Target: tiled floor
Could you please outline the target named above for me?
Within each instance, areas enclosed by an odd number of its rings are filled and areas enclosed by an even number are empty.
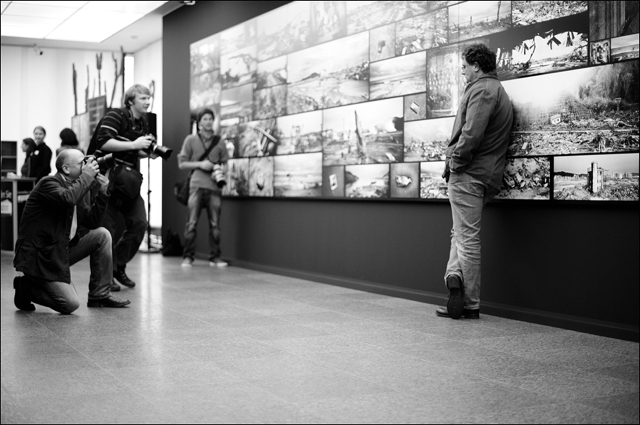
[[[11,253],[2,252],[1,319],[1,423],[410,423],[638,423],[639,344],[483,315],[478,322],[437,318],[431,305],[238,268],[212,269],[202,260],[189,269],[180,267],[180,258],[165,258],[158,254],[137,254],[127,270],[139,286],[119,292],[133,303],[126,309],[86,308],[86,295],[89,272],[86,260],[71,269],[83,305],[73,315],[63,316],[39,305],[34,313],[18,312],[13,305]]]

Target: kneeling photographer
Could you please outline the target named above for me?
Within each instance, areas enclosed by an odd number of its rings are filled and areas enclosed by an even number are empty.
[[[142,182],[142,175],[139,170],[139,157],[149,157],[154,159],[159,156],[166,160],[171,154],[171,150],[157,145],[154,136],[150,134],[146,113],[150,105],[150,92],[147,87],[137,84],[125,91],[124,100],[125,107],[109,111],[96,127],[88,152],[97,156],[112,154],[116,165],[109,172],[111,197],[108,204],[103,224],[109,231],[113,238],[113,277],[121,284],[130,288],[135,287],[136,283],[128,277],[125,271],[127,264],[137,253],[147,228],[147,219],[145,205],[140,193]],[[124,217],[125,229],[119,240],[114,240],[118,217]],[[121,290],[114,280],[111,291]]]
[[[224,267],[228,265],[221,257],[220,242],[220,219],[222,199],[221,191],[225,184],[226,165],[229,157],[225,143],[220,141],[220,136],[214,134],[213,130],[215,118],[214,112],[210,109],[205,108],[198,113],[197,117],[198,133],[186,136],[181,151],[178,156],[179,168],[183,170],[191,170],[188,205],[189,212],[185,230],[185,240],[182,267],[190,267],[194,260],[197,223],[202,209],[206,209],[209,221],[209,265],[213,267]]]

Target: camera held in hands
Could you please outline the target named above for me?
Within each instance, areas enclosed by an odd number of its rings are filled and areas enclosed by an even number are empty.
[[[164,160],[168,160],[172,154],[173,150],[164,146],[158,145],[153,135],[148,135],[152,138],[152,142],[150,145],[145,151],[152,159],[159,157],[163,158]]]
[[[87,163],[90,159],[94,159],[98,163],[100,173],[104,175],[110,169],[115,167],[116,163],[116,159],[112,153],[106,155],[98,149],[94,155],[86,155],[83,161],[83,165]]]
[[[213,170],[211,174],[211,177],[216,183],[219,188],[223,188],[226,184],[226,180],[222,165],[220,164],[214,164],[214,166]]]

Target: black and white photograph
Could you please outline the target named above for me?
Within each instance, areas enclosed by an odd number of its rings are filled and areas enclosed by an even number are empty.
[[[389,178],[390,194],[390,198],[419,198],[420,194],[420,168],[418,163],[395,163],[390,165],[390,180]]]
[[[408,18],[426,13],[428,2],[424,1],[346,1],[348,19],[347,24],[348,35],[354,34]]]
[[[227,166],[227,184],[223,188],[222,194],[225,196],[241,197],[242,196],[249,196],[250,193],[249,188],[249,158],[236,158],[234,159],[229,159]]]
[[[221,78],[223,88],[231,88],[246,84],[255,82],[257,71],[257,56],[256,58],[257,47],[253,45],[240,50],[235,51],[226,55],[221,56]]]
[[[191,44],[190,49],[191,73],[192,76],[211,71],[220,68],[220,54],[219,35],[216,34]]]
[[[311,45],[310,34],[311,30],[310,21],[310,6],[311,2],[301,1],[294,1],[265,14],[261,15],[257,18],[257,27],[258,61],[262,62],[272,58],[283,56],[292,52],[306,48]]]
[[[390,58],[395,56],[395,43],[396,37],[395,32],[396,32],[394,23],[381,27],[372,29],[369,33],[370,34],[369,39],[370,46],[369,47],[370,61],[373,62]]]
[[[190,99],[190,110],[194,111],[202,107],[221,103],[222,97],[221,99],[222,87],[219,72],[218,70],[203,73],[191,76]]]
[[[271,87],[260,90],[254,90],[253,95],[254,93],[254,119],[261,119],[272,118],[284,115],[286,112],[286,102],[287,86],[284,84],[277,86]]]
[[[534,158],[508,158],[503,177],[501,191],[496,195],[495,199],[507,199],[550,200],[551,194],[550,183],[551,185],[551,163],[549,157],[536,157]]]
[[[448,199],[448,185],[446,181],[442,176],[445,169],[445,161],[436,161],[432,162],[424,162],[420,163],[420,199]]]
[[[292,114],[365,101],[369,99],[369,68],[368,33],[363,33],[323,44],[288,55],[288,74],[287,113]]]
[[[252,157],[271,156],[275,154],[277,141],[275,137],[276,127],[276,119],[267,119],[265,120],[260,120],[244,123],[238,125],[237,144],[238,153],[237,157]]]
[[[312,153],[278,156],[274,156],[274,196],[279,197],[318,197],[322,195],[322,152]]]
[[[403,105],[403,98],[391,99],[323,110],[323,149],[325,166],[336,165],[399,162],[403,162],[403,128],[404,124],[402,115]]]
[[[421,92],[426,91],[426,51],[377,62],[371,63],[370,80],[370,99],[374,100],[392,97]]]
[[[592,152],[596,153],[638,150],[638,123],[640,116],[638,106],[640,87],[638,61],[631,61],[507,81],[502,83],[514,106],[514,125],[509,153],[513,156],[556,155]]]
[[[448,16],[449,42],[457,42],[479,37],[490,34],[504,31],[511,28],[511,1],[468,1],[448,7],[449,14]]]
[[[432,11],[444,8],[462,2],[460,1],[456,1],[437,0],[433,1],[428,1],[428,11]]]
[[[287,56],[283,56],[262,62],[259,62],[257,66],[256,89],[262,89],[288,83],[287,82]]]
[[[221,98],[220,102],[221,108],[221,115],[222,125],[224,126],[229,124],[230,120],[236,123],[247,121],[251,121],[253,116],[253,85],[249,84],[241,86],[227,89],[221,91]]]
[[[563,156],[554,158],[553,181],[553,200],[604,201],[639,201],[639,153],[633,153],[622,154]]]
[[[459,102],[462,93],[463,85],[461,81],[461,52],[458,46],[451,46],[432,50],[427,53],[427,105],[426,118],[432,118],[454,116],[456,115]]]
[[[589,62],[588,21],[588,13],[584,12],[580,14],[572,15],[523,27],[519,27],[500,33],[486,36],[483,42],[496,52],[498,77],[503,81],[509,79],[532,75],[547,73],[588,66]]]
[[[272,197],[274,194],[273,183],[274,161],[274,157],[261,157],[259,158],[250,158],[249,165],[249,190],[250,196],[257,197]]]
[[[640,28],[639,21],[639,10],[640,6],[638,1],[589,1],[590,31],[590,40],[594,41],[634,34],[638,34]]]
[[[276,150],[276,155],[281,155],[299,153],[318,152],[322,152],[322,111],[313,111],[289,116],[277,117],[277,130],[275,135],[278,142]]]
[[[426,93],[419,93],[421,94],[408,95],[404,97],[404,118],[405,122],[410,121],[418,120],[427,118],[427,100]]]
[[[441,9],[434,12],[408,19],[396,22],[396,36],[395,51],[396,55],[403,55],[413,53],[447,44],[448,40],[447,22],[448,14],[446,9]]]
[[[601,65],[606,64],[611,62],[611,43],[608,39],[590,43],[590,65]]]
[[[345,168],[345,195],[349,198],[387,198],[389,195],[389,164],[368,164],[366,165],[347,165]]]
[[[551,20],[588,11],[588,1],[512,1],[512,18],[514,27],[518,27],[532,25],[541,22]]]
[[[624,36],[613,38],[611,40],[611,56],[612,62],[617,62],[626,60],[637,59],[639,58],[639,37],[638,33],[633,35]]]
[[[252,19],[227,29],[219,33],[220,35],[221,56],[230,55],[251,46],[256,46],[257,42],[257,19]]]
[[[345,197],[345,171],[344,166],[330,166],[328,167],[323,167],[322,194],[326,197]]]
[[[311,10],[310,18],[311,26],[311,32],[310,36],[312,44],[317,44],[337,39],[347,35],[347,26],[346,5],[344,1],[314,1],[309,3]]]
[[[445,159],[445,152],[449,143],[454,123],[455,117],[406,122],[404,128],[405,132],[404,137],[404,162],[425,161],[441,161]]]

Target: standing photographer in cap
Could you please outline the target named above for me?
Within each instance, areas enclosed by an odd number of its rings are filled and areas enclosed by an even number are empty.
[[[150,105],[150,92],[147,87],[137,84],[129,88],[124,95],[124,103],[125,107],[109,111],[96,129],[97,136],[95,146],[89,146],[89,154],[93,154],[95,149],[105,153],[113,153],[118,163],[109,176],[115,186],[128,186],[129,195],[112,189],[112,195],[109,201],[103,224],[114,238],[118,216],[124,217],[125,229],[121,238],[113,243],[113,276],[118,282],[132,289],[137,284],[129,278],[125,272],[126,265],[136,254],[144,237],[147,226],[146,211],[143,199],[140,195],[140,188],[142,181],[139,171],[139,157],[148,157],[147,151],[156,139],[150,134],[146,117],[146,112]],[[136,174],[139,181],[131,184],[127,176],[133,176],[134,181]],[[114,282],[111,290],[120,290],[119,286]]]
[[[108,231],[100,226],[109,198],[108,186],[109,180],[99,173],[99,167],[94,158],[86,158],[80,150],[71,149],[62,151],[56,160],[57,174],[43,178],[30,193],[21,218],[15,252],[14,267],[26,275],[14,277],[15,296],[13,301],[18,309],[31,312],[36,309],[32,302],[49,307],[63,314],[70,314],[80,306],[76,289],[71,281],[70,266],[89,256],[91,273],[89,282],[88,307],[123,307],[131,303],[127,300],[118,300],[111,295],[112,274],[111,237]]]

